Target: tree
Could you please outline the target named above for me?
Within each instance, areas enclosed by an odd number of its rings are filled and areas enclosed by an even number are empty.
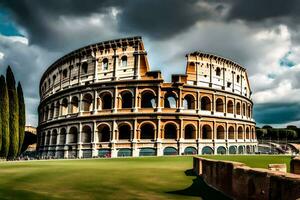
[[[5,77],[2,75],[0,78],[0,113],[2,121],[2,125],[1,129],[2,135],[2,148],[0,153],[0,157],[4,157],[7,158],[9,150],[10,143],[9,122],[9,100],[7,86],[5,81]]]
[[[20,155],[22,147],[24,141],[25,131],[25,125],[26,121],[25,112],[25,105],[23,93],[22,87],[19,81],[17,88],[18,99],[19,107],[19,144],[18,155]]]
[[[19,106],[17,92],[15,86],[15,79],[12,71],[9,65],[6,72],[6,78],[8,91],[9,101],[9,121],[10,141],[10,145],[9,150],[8,159],[12,159],[16,157],[18,153],[19,147]]]
[[[0,112],[1,114],[2,113],[3,103],[2,104],[3,100],[3,90],[5,83],[5,79],[2,78],[5,78],[1,76],[0,79],[1,77],[0,82]],[[2,146],[2,131],[3,133],[2,128],[2,116],[0,113],[0,150],[1,152]]]

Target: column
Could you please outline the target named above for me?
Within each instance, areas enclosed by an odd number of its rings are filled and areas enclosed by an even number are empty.
[[[134,157],[138,157],[139,155],[137,143],[137,119],[134,119],[133,128],[133,132],[132,147],[132,156]]]
[[[114,48],[113,51],[114,51],[113,60],[113,80],[117,80],[118,79],[117,74],[117,57],[118,57],[116,53],[116,48]]]
[[[179,143],[179,155],[182,155],[184,152],[184,148],[183,144],[184,142],[184,138],[182,137],[183,131],[184,133],[183,128],[184,128],[183,125],[183,121],[184,120],[180,119],[180,123],[178,132],[179,140],[178,139]]]
[[[157,156],[162,156],[163,154],[162,142],[161,135],[161,119],[162,118],[158,117],[157,122],[156,137],[156,142],[157,152]]]
[[[157,91],[157,106],[156,110],[157,112],[161,112],[161,87],[159,84]]]
[[[133,111],[136,112],[138,111],[138,105],[139,97],[138,99],[139,93],[137,85],[134,89],[134,107]]]
[[[182,107],[182,87],[179,87],[178,102],[178,111],[181,112],[183,108]]]
[[[68,87],[72,86],[71,85],[71,72],[73,68],[73,66],[71,64],[69,67],[69,83]]]
[[[223,73],[223,85],[222,89],[225,90],[226,90],[226,81],[225,74],[226,68],[224,68],[224,64],[222,69]]]
[[[197,147],[198,155],[202,154],[201,153],[201,143],[200,145],[201,139],[201,132],[202,134],[201,125],[201,121],[199,118],[198,123],[198,127],[196,131]]]
[[[81,137],[82,129],[82,125],[80,122],[79,125],[78,134],[77,143],[78,141],[77,146],[78,158],[82,158],[83,157],[82,146]]]
[[[98,131],[97,130],[97,124],[95,120],[93,122],[93,127],[92,142],[92,157],[96,157],[98,156],[97,147],[97,139],[96,141]]]
[[[210,73],[210,80],[209,87],[212,87],[213,73],[212,72],[213,68],[212,70],[213,65],[211,63],[211,58],[210,60],[210,65],[209,63]]]
[[[78,109],[79,113],[79,116],[81,116],[83,112],[82,105],[82,93],[80,93],[79,98],[79,105]]]
[[[139,46],[137,43],[135,47],[135,52],[133,53],[134,57],[134,78],[136,79],[140,79],[140,55]]]
[[[211,112],[213,115],[216,111],[216,104],[215,106],[216,102],[214,101],[216,101],[215,94],[214,92],[213,96],[212,101],[211,105],[212,104],[211,108],[212,106],[212,110]]]
[[[111,157],[117,157],[117,151],[115,143],[116,143],[116,137],[117,127],[118,129],[116,121],[114,119],[113,121],[112,135],[111,138],[112,138],[111,143]]]
[[[235,76],[235,71],[232,71],[232,92],[235,92],[235,77],[234,74]]]
[[[118,90],[117,86],[115,86],[114,90],[113,103],[113,107],[114,105],[113,109],[113,113],[116,113],[117,111],[117,100]]]
[[[97,112],[97,105],[98,93],[96,89],[94,92],[93,110],[93,113],[96,114]]]
[[[77,63],[78,71],[78,85],[81,85],[81,68],[80,63]]]
[[[225,108],[224,116],[226,116],[228,111],[227,110],[227,95],[225,95],[224,110]]]
[[[60,82],[60,91],[62,88],[62,70],[60,66],[59,70]]]
[[[94,81],[95,83],[98,79],[98,59],[96,58],[96,54],[95,52],[95,57],[93,61],[94,61]]]

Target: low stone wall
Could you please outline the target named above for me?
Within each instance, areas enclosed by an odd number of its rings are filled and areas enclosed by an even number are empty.
[[[291,160],[290,166],[291,170],[290,168],[291,173],[298,174],[300,174],[300,157],[296,157]]]
[[[201,176],[206,183],[212,187],[222,192],[226,195],[234,199],[242,200],[247,199],[256,199],[260,200],[277,199],[287,200],[300,198],[300,175],[299,175],[277,171],[273,171],[265,169],[251,168],[242,163],[226,161],[219,161],[198,157],[194,157],[193,163],[194,171]]]

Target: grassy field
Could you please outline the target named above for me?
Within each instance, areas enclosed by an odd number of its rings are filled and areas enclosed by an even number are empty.
[[[209,188],[198,178],[192,175],[191,171],[192,165],[192,157],[186,157],[155,157],[133,158],[107,159],[79,160],[36,161],[0,163],[0,199],[75,199],[161,199],[200,199],[201,196],[205,199],[221,199],[221,194]],[[267,167],[268,163],[285,163],[289,164],[290,157],[275,156],[209,156],[212,158],[218,159],[233,160],[243,162],[253,167]]]

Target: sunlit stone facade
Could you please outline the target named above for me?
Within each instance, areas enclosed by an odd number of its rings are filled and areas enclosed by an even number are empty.
[[[201,52],[195,52],[187,55],[186,74],[172,76],[172,82],[164,82],[160,71],[151,71],[147,59],[147,55],[141,37],[134,37],[93,44],[76,50],[64,56],[51,65],[42,76],[40,84],[40,91],[41,101],[38,109],[39,113],[38,142],[37,149],[40,155],[61,158],[80,158],[109,156],[113,157],[130,156],[150,156],[196,154],[235,154],[254,153],[257,143],[255,132],[255,123],[252,117],[252,109],[251,92],[246,70],[238,64],[225,58]]]

